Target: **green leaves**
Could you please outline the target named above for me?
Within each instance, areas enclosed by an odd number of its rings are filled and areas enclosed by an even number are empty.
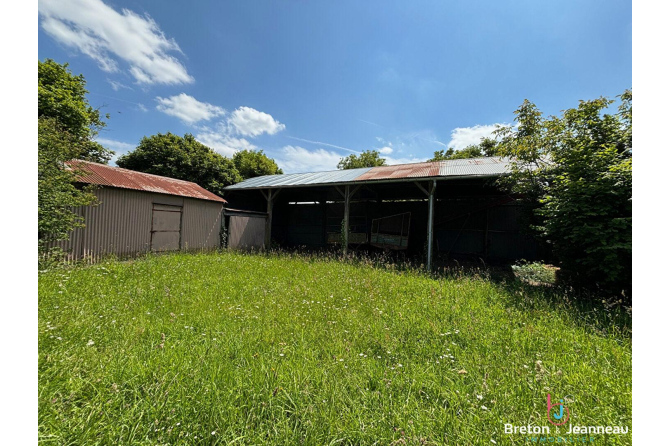
[[[534,104],[526,100],[516,112],[517,128],[508,127],[497,130],[499,154],[514,158],[511,175],[502,181],[510,190],[524,195],[536,218],[534,226],[540,229],[538,235],[551,243],[555,255],[563,268],[580,284],[594,285],[612,292],[630,289],[632,240],[632,93],[629,89],[620,96],[621,103],[616,114],[604,113],[614,101],[604,98],[581,102],[577,108],[565,110],[561,116],[545,119]]]
[[[195,182],[204,188],[218,195],[222,195],[225,187],[243,180],[232,160],[224,157],[196,140],[191,134],[187,134],[182,137],[168,132],[164,134],[158,134],[143,138],[137,148],[117,160],[117,166],[142,172]]]
[[[274,160],[266,156],[263,152],[263,150],[256,151],[252,150],[242,150],[234,153],[232,160],[243,179],[247,179],[260,176],[267,175],[283,174],[283,172],[278,166]]]
[[[65,167],[64,162],[77,157],[79,151],[77,138],[62,129],[54,118],[40,117],[38,121],[38,251],[44,255],[54,250],[50,246],[52,242],[67,239],[69,233],[72,229],[83,226],[83,218],[75,211],[76,207],[94,204],[97,198],[89,190],[76,187],[74,181],[77,171]]]
[[[352,154],[346,157],[340,159],[337,168],[342,170],[358,168],[382,166],[386,165],[386,160],[380,157],[380,153],[375,150],[369,150],[367,151],[363,151],[360,155]]]
[[[109,161],[113,152],[92,141],[92,139],[105,125],[98,110],[91,107],[86,96],[86,82],[83,75],[73,75],[66,64],[61,65],[50,59],[43,61],[38,61],[38,117],[54,119],[57,125],[63,130],[68,132],[73,141],[77,142],[78,152],[73,154],[73,158],[79,158],[91,161],[105,163]]]

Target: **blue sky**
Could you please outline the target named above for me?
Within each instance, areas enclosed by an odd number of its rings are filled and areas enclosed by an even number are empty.
[[[288,172],[335,169],[339,157],[369,149],[380,150],[390,164],[426,160],[436,150],[451,147],[459,149],[489,134],[496,123],[512,123],[514,111],[526,98],[536,103],[545,114],[556,114],[583,99],[617,95],[632,86],[631,2],[617,1],[413,2],[365,1],[300,1],[174,2],[158,1],[104,2],[100,0],[40,0],[39,5],[39,58],[70,63],[71,70],[87,77],[90,103],[110,115],[107,128],[99,135],[99,141],[121,154],[133,148],[143,136],[160,132],[189,133],[227,157],[244,148],[262,149]]]

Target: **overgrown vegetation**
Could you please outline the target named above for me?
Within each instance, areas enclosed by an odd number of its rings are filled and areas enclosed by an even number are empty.
[[[71,73],[66,64],[61,65],[47,58],[44,62],[38,60],[38,253],[41,262],[49,262],[59,257],[60,251],[57,247],[49,247],[52,242],[67,239],[69,232],[76,227],[84,226],[80,216],[74,212],[74,207],[88,205],[95,203],[95,197],[89,190],[77,188],[74,184],[76,171],[66,165],[67,161],[77,158],[106,163],[112,153],[92,140],[99,130],[105,125],[98,110],[92,108],[86,97],[85,78],[81,75],[76,76]]]
[[[545,118],[533,103],[526,101],[515,111],[517,127],[503,127],[496,132],[499,139],[498,153],[514,158],[512,173],[502,181],[512,192],[523,194],[534,213],[533,229],[551,246],[564,274],[570,282],[616,294],[623,292],[630,295],[632,273],[632,91],[626,91],[620,97],[620,104],[616,113],[605,113],[614,101],[604,98],[581,102],[577,108],[565,110],[560,117]]]
[[[631,340],[629,315],[621,307],[604,308],[550,288],[529,286],[519,282],[495,284],[483,276],[454,275],[440,278],[382,262],[288,255],[213,254],[152,256],[128,262],[111,261],[92,266],[50,270],[39,274],[39,441],[57,444],[436,444],[473,445],[527,443],[526,435],[504,435],[504,423],[547,425],[546,397],[567,399],[572,425],[631,425]],[[631,444],[629,435],[595,435],[598,444]]]
[[[72,210],[78,206],[90,205],[96,203],[96,197],[89,190],[76,188],[74,184],[76,170],[65,168],[65,161],[76,157],[78,150],[77,139],[62,129],[53,118],[43,117],[38,119],[38,248],[42,262],[57,261],[60,254],[59,248],[48,246],[53,242],[67,239],[69,233],[72,229],[83,226],[83,218]]]

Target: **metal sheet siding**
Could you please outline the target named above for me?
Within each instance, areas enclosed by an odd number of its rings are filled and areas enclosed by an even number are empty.
[[[150,249],[153,194],[144,192],[112,188],[102,188],[94,191],[100,202],[98,206],[86,207],[80,210],[84,218],[86,227],[75,230],[72,235],[68,244],[71,250],[71,259],[88,258],[95,260],[106,254],[126,255],[145,252]]]
[[[81,208],[76,211],[84,217],[86,227],[73,230],[69,241],[56,244],[69,252],[68,259],[73,260],[84,258],[95,261],[106,254],[115,254],[121,256],[130,256],[150,251],[151,245],[152,211],[154,203],[183,206],[183,218],[181,228],[181,249],[204,249],[217,248],[219,244],[222,203],[126,189],[102,187],[94,192],[100,201],[100,205]]]
[[[230,216],[230,238],[228,242],[228,247],[232,249],[239,249],[243,250],[256,249],[260,249],[264,246],[265,240],[265,229],[266,219],[262,217],[242,216]]]
[[[185,198],[184,202],[182,228],[182,242],[181,247],[186,250],[199,249],[210,249],[220,247],[220,241],[221,217],[223,207],[221,203]]]

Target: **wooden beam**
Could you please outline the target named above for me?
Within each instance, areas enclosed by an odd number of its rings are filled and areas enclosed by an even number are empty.
[[[350,186],[346,184],[345,188],[345,192],[344,196],[345,200],[344,207],[344,217],[343,224],[344,228],[343,241],[343,254],[347,255],[348,251],[349,231],[349,213],[351,193],[350,192]]]

